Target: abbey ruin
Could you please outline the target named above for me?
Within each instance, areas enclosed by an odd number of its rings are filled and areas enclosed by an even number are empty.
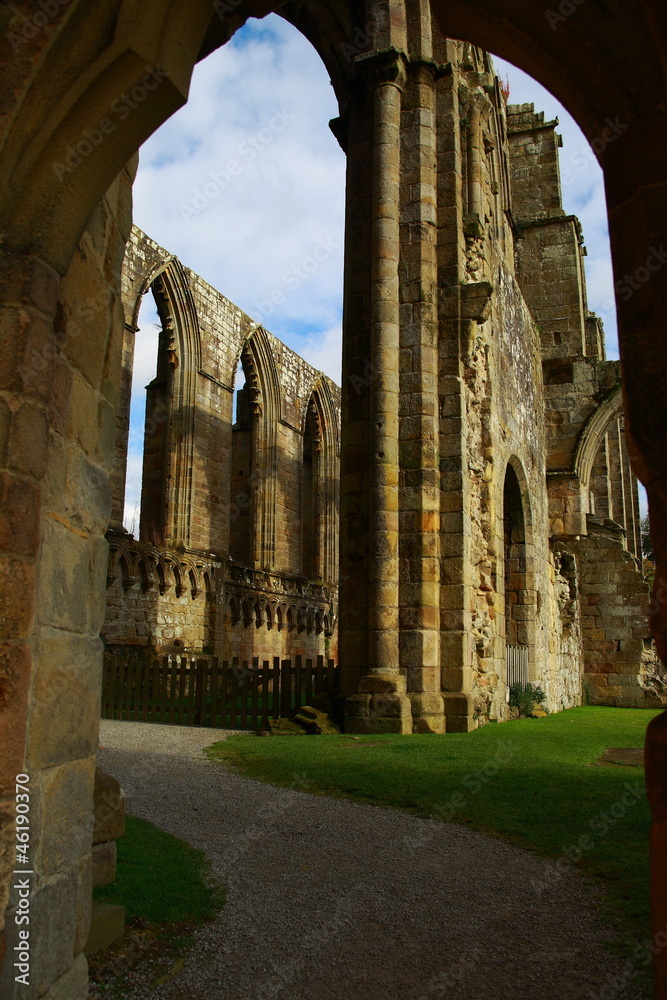
[[[351,730],[464,731],[508,716],[507,689],[514,680],[542,686],[550,712],[587,703],[632,706],[661,704],[642,684],[654,658],[647,621],[649,590],[642,578],[637,481],[631,470],[624,431],[619,362],[606,360],[602,323],[587,308],[581,226],[561,208],[556,121],[548,121],[530,105],[508,105],[488,56],[470,46],[448,43],[446,67],[413,69],[396,59],[390,72],[403,73],[408,102],[400,132],[403,143],[423,119],[423,87],[434,74],[440,86],[422,168],[438,166],[434,197],[401,183],[399,224],[409,246],[436,227],[441,247],[431,260],[402,258],[396,376],[401,398],[398,423],[398,541],[385,529],[376,542],[397,560],[398,605],[387,622],[400,635],[393,714],[377,714],[363,667],[343,658]],[[117,429],[105,642],[114,651],[196,652],[249,662],[296,655],[337,657],[340,436],[340,390],[135,227],[124,255],[122,294],[125,319],[121,392]],[[141,297],[153,293],[161,321],[156,376],[147,388],[140,536],[134,539],[122,526],[134,339]],[[353,414],[379,378],[369,357],[350,378],[347,404]],[[358,522],[360,537],[346,554],[345,571],[358,583],[367,571],[367,528]],[[424,294],[424,279],[438,269],[439,303]],[[240,361],[246,384],[233,385]],[[366,473],[362,458],[349,479]]]
[[[654,266],[667,232],[667,152],[664,6],[657,1],[574,5],[571,15],[512,0],[153,0],[18,0],[0,7],[2,86],[0,125],[0,329],[4,354],[0,383],[0,716],[2,732],[0,993],[7,997],[83,1000],[87,993],[85,945],[90,922],[94,776],[98,740],[103,642],[152,637],[161,646],[182,637],[161,632],[170,613],[202,648],[227,641],[286,651],[338,642],[350,731],[457,732],[505,715],[506,646],[527,648],[529,676],[545,687],[552,709],[576,702],[586,684],[591,700],[645,705],[640,681],[650,628],[661,658],[667,657],[667,349],[667,270]],[[343,368],[340,402],[339,593],[329,512],[335,504],[336,390],[132,228],[134,157],[144,140],[187,100],[194,66],[226,43],[246,20],[276,9],[312,42],[328,72],[340,110],[333,131],[347,155]],[[600,326],[586,308],[578,225],[559,205],[555,130],[529,107],[507,108],[483,49],[491,49],[541,80],[576,118],[603,167],[617,299],[621,366],[605,361]],[[119,535],[128,365],[138,297],[151,287],[162,318],[160,367],[151,390],[142,537]],[[650,723],[646,762],[652,814],[653,932],[667,925],[667,713]],[[15,983],[12,965],[20,901],[14,884],[16,776],[30,775],[30,988]],[[656,559],[655,594],[651,605],[637,567],[637,506],[627,456],[648,492]],[[241,356],[246,374],[236,431],[231,424],[234,372]],[[667,998],[667,951],[655,957],[657,997]],[[611,119],[625,125],[613,142],[600,143]]]

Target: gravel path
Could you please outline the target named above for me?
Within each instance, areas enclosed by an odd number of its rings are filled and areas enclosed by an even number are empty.
[[[122,781],[130,811],[206,851],[216,875],[228,885],[227,904],[215,922],[197,931],[197,944],[182,972],[144,995],[159,1000],[468,1000],[638,1000],[646,995],[628,980],[623,964],[609,955],[602,942],[609,936],[596,914],[594,892],[574,873],[564,872],[524,851],[473,830],[396,811],[269,786],[240,776],[203,756],[202,748],[222,738],[220,730],[102,721],[100,765]]]

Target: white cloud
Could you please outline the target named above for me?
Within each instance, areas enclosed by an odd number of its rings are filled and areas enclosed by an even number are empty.
[[[299,347],[299,352],[306,361],[319,371],[323,372],[339,385],[341,384],[342,351],[342,330],[340,324],[321,333],[304,338]]]
[[[189,102],[142,147],[135,191],[135,218],[138,225],[224,294],[286,342],[299,333],[325,331],[341,317],[345,158],[327,124],[339,111],[323,64],[307,40],[276,14],[245,28],[195,69]],[[337,244],[306,281],[286,283],[285,273],[301,265],[323,241]],[[258,315],[274,290],[284,292],[285,300],[272,314]]]

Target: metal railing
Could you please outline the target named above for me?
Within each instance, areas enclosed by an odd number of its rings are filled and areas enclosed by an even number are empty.
[[[528,647],[507,644],[506,649],[506,671],[507,701],[509,701],[509,695],[510,687],[515,684],[527,685],[529,681],[528,658]]]

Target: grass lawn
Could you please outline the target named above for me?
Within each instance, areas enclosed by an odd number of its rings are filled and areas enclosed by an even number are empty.
[[[329,795],[338,795],[466,824],[504,838],[549,858],[570,861],[603,884],[608,894],[610,915],[631,947],[649,939],[647,833],[650,820],[641,766],[593,766],[607,748],[642,747],[647,724],[657,712],[584,706],[540,719],[526,719],[500,725],[489,725],[469,734],[391,736],[387,735],[254,738],[248,735],[232,737],[207,749],[210,756],[232,764],[249,777]]]
[[[93,901],[123,905],[126,909],[126,934],[107,949],[93,954],[89,960],[90,996],[94,1000],[133,1000],[138,989],[150,989],[165,982],[182,969],[185,957],[193,943],[192,932],[197,925],[212,919],[224,904],[224,890],[211,885],[207,877],[209,866],[204,854],[145,820],[127,815],[125,835],[117,841],[118,860],[116,882],[94,890]]]
[[[204,854],[145,820],[128,815],[126,819],[126,834],[117,841],[117,875],[115,883],[94,890],[94,901],[125,905],[127,921],[138,917],[155,926],[185,922],[196,924],[212,919],[224,903],[224,894],[207,883],[206,878],[208,867]]]

